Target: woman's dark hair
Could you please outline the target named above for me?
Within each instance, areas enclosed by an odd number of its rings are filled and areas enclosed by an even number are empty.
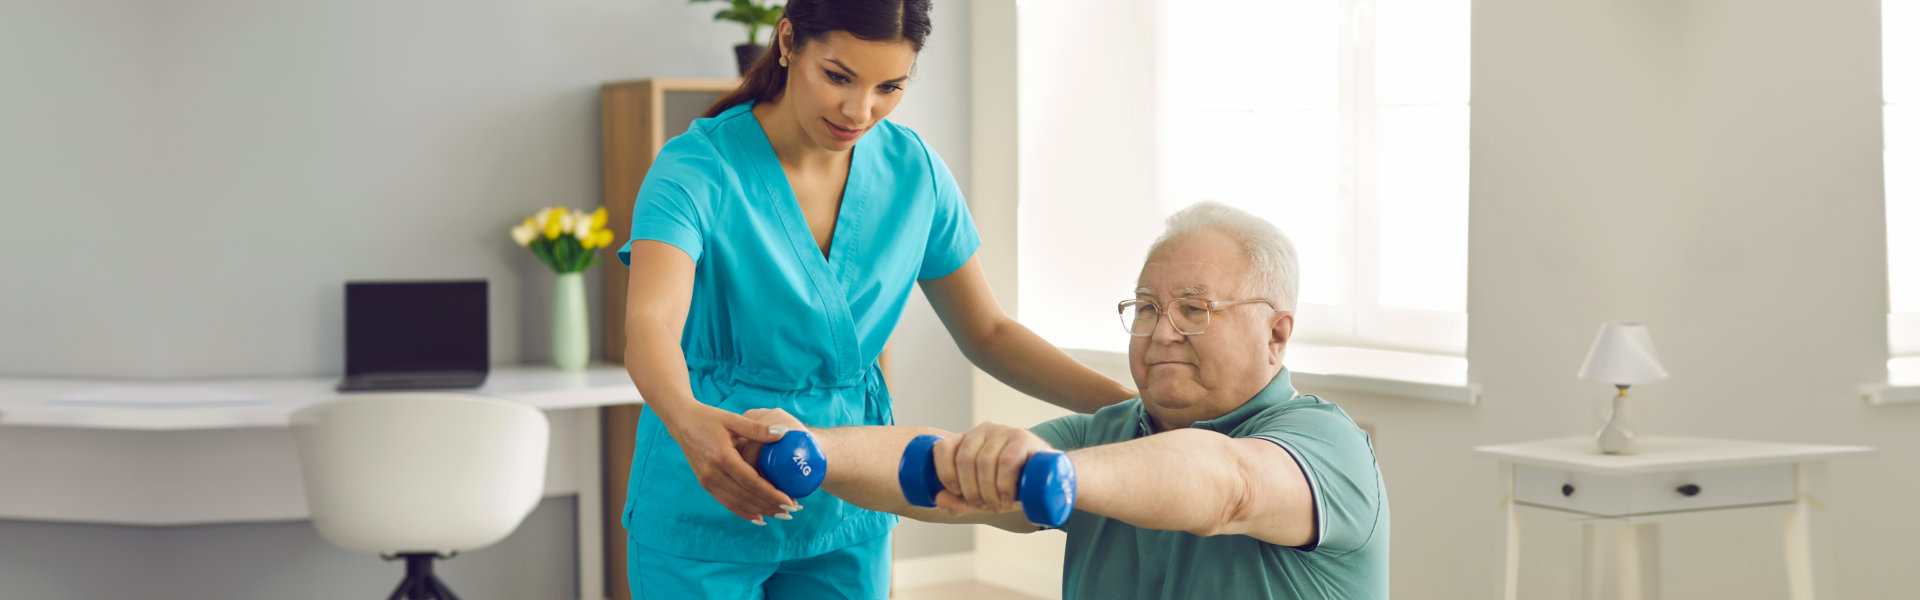
[[[783,17],[791,24],[793,31],[792,50],[796,51],[807,43],[824,39],[830,32],[843,31],[857,38],[870,41],[907,40],[918,53],[931,27],[929,15],[930,0],[788,0]],[[750,101],[765,102],[775,99],[784,89],[787,79],[786,69],[778,66],[781,51],[777,27],[768,50],[749,67],[739,87],[723,96],[709,108],[704,117],[713,117],[733,107]]]

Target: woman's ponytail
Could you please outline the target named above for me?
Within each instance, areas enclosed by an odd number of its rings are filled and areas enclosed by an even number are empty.
[[[776,26],[773,42],[763,54],[750,65],[739,87],[725,94],[706,111],[702,118],[712,118],[736,106],[750,101],[757,102],[766,102],[777,98],[784,89],[787,75],[786,69],[778,65],[780,50],[778,30]]]

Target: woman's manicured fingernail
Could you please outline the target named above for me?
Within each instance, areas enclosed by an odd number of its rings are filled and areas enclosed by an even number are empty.
[[[750,522],[756,525],[761,526],[765,526],[766,524],[763,518],[757,517]]]
[[[792,520],[793,518],[788,512],[784,512],[773,515],[774,518],[782,520]]]
[[[788,427],[777,425],[769,426],[769,433],[772,435],[783,435],[789,431]]]
[[[796,512],[802,509],[803,507],[797,504],[789,505],[784,504],[779,506],[784,510],[790,512]]]

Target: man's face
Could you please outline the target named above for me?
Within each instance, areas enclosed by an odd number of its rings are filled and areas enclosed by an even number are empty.
[[[1131,373],[1149,411],[1164,428],[1175,428],[1226,414],[1259,392],[1279,370],[1287,336],[1291,333],[1291,315],[1275,312],[1266,303],[1248,303],[1213,311],[1202,335],[1184,335],[1175,330],[1167,315],[1161,314],[1151,336],[1132,338],[1129,354]],[[1244,249],[1228,235],[1202,229],[1165,242],[1147,260],[1139,276],[1136,300],[1154,300],[1165,313],[1173,301],[1181,298],[1226,301],[1265,297],[1257,287]]]

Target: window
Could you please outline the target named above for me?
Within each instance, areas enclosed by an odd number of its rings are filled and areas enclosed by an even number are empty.
[[[1884,157],[1890,308],[1888,321],[1891,358],[1888,364],[1890,383],[1897,385],[1920,385],[1920,234],[1920,182],[1920,122],[1920,39],[1908,34],[1920,27],[1920,0],[1882,0]]]
[[[1110,314],[1114,303],[1129,296],[1141,257],[1167,215],[1198,201],[1213,200],[1244,209],[1278,224],[1294,241],[1303,271],[1298,328],[1289,364],[1344,360],[1356,348],[1448,356],[1463,384],[1466,330],[1469,0],[1132,0],[1130,6],[1151,17],[1117,17],[1134,28],[1110,28],[1077,44],[1060,32],[1077,27],[1056,3],[1022,3],[1020,40],[1021,154],[1020,315],[1028,325],[1061,346],[1124,351],[1127,341]],[[1078,44],[1110,49],[1116,36],[1152,46],[1138,55],[1093,57],[1105,64],[1140,61],[1131,77],[1065,59]],[[1120,117],[1095,120],[1069,92],[1092,86],[1121,103]],[[1051,136],[1086,133],[1095,124],[1124,130],[1067,148]]]

